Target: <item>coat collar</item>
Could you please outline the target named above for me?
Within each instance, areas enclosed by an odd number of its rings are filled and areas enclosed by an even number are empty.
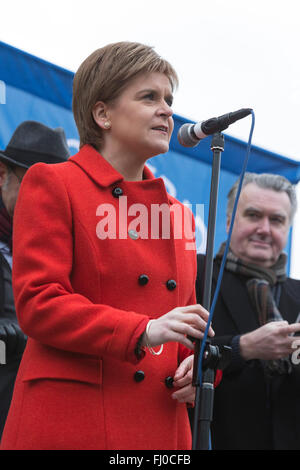
[[[83,171],[87,173],[89,177],[102,187],[108,187],[114,184],[119,182],[124,181],[124,177],[116,170],[113,167],[108,161],[104,159],[101,155],[95,148],[90,145],[86,145],[81,148],[79,152],[73,156],[67,160],[79,166]],[[156,179],[152,173],[146,165],[144,168],[144,178],[148,180],[151,179]]]

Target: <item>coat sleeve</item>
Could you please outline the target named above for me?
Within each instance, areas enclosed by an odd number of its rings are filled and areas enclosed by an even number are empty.
[[[28,170],[21,186],[14,217],[13,257],[13,284],[17,316],[22,330],[30,337],[44,344],[63,350],[99,356],[109,355],[117,359],[136,363],[138,360],[134,352],[138,330],[147,323],[148,317],[135,312],[119,310],[108,305],[95,304],[83,295],[74,292],[70,279],[73,263],[73,219],[71,206],[66,188],[61,176],[55,169],[56,165],[37,164]]]

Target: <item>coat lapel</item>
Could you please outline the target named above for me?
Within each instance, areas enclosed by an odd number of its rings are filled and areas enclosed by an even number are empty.
[[[95,148],[90,145],[84,145],[77,154],[69,158],[68,162],[72,162],[83,170],[95,183],[104,188],[107,188],[115,184],[125,182],[123,177]],[[164,182],[162,178],[156,178],[147,166],[145,164],[143,175],[144,181],[152,180],[157,190],[157,182],[162,189],[170,204],[177,202],[172,196],[167,193]]]

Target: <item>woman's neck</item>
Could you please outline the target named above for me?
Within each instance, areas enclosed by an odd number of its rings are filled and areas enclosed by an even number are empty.
[[[140,160],[130,154],[126,154],[123,152],[110,152],[105,149],[99,152],[113,167],[117,171],[123,176],[126,181],[141,181],[143,178],[143,173],[145,162],[143,159]]]

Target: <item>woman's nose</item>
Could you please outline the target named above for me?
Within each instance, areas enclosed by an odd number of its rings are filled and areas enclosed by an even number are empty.
[[[159,115],[163,115],[169,117],[171,117],[173,114],[173,110],[172,108],[167,102],[163,101],[158,109],[158,111]]]

